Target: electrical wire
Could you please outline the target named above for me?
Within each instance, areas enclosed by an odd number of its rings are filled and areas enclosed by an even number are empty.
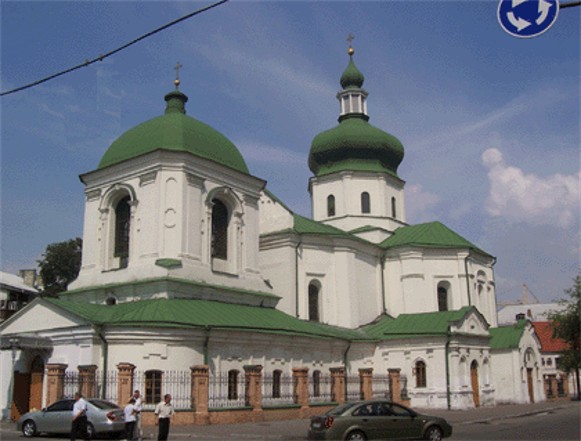
[[[64,75],[81,68],[86,67],[98,61],[100,61],[117,53],[140,41],[153,35],[172,26],[199,14],[221,5],[229,1],[230,0],[222,0],[208,6],[195,11],[160,27],[141,36],[118,48],[92,59],[88,59],[84,62],[80,64],[26,85],[0,93],[0,96],[4,96],[33,87],[58,77]]]

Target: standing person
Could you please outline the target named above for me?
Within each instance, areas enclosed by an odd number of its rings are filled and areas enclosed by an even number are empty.
[[[75,392],[75,402],[73,406],[72,413],[71,441],[75,441],[77,437],[82,437],[85,441],[89,441],[89,435],[87,429],[88,422],[87,415],[88,408],[86,401],[82,397],[81,392]]]
[[[141,424],[142,399],[139,390],[135,390],[133,394],[133,398],[135,401],[134,405],[136,421],[134,430],[133,439],[137,439],[138,441],[142,441],[143,435]]]
[[[169,394],[164,395],[164,400],[159,403],[156,407],[155,412],[157,419],[155,424],[159,426],[158,437],[158,441],[167,441],[169,433],[170,423],[170,418],[174,415],[175,411],[171,402],[171,395]]]
[[[135,438],[136,413],[135,408],[135,400],[132,396],[127,404],[124,409],[125,430],[126,434],[126,441],[133,441]]]

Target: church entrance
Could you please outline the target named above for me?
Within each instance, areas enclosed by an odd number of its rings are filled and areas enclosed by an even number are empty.
[[[12,420],[16,420],[22,415],[33,409],[41,410],[42,406],[43,383],[44,373],[44,363],[41,357],[37,356],[33,360],[30,366],[29,372],[24,373],[16,371],[14,373],[13,395],[12,399],[11,412],[10,416]]]
[[[531,368],[527,368],[527,381],[528,389],[529,399],[531,403],[534,403],[534,395],[533,374],[533,369]]]
[[[477,361],[473,360],[470,367],[471,381],[473,395],[474,407],[480,407],[479,390],[478,367]]]

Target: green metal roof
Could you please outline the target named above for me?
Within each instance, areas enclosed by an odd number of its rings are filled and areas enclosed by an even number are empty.
[[[459,235],[446,226],[439,222],[433,222],[401,227],[395,230],[394,234],[379,244],[384,248],[392,248],[402,246],[415,246],[437,248],[454,248],[469,249],[486,255],[490,255],[483,251],[470,242]]]
[[[514,349],[518,347],[528,320],[519,320],[516,324],[509,326],[505,326],[489,329],[492,338],[490,343],[491,349]]]
[[[45,300],[96,325],[123,326],[189,328],[205,328],[210,327],[214,329],[293,335],[321,338],[333,338],[347,340],[367,340],[370,338],[363,332],[297,319],[274,308],[240,305],[204,300],[166,299],[144,300],[108,305],[104,305],[53,299]]]
[[[340,83],[343,89],[357,88],[361,88],[364,82],[364,76],[360,70],[355,66],[353,59],[353,52],[350,52],[350,59],[349,63],[347,67],[341,76]]]
[[[186,152],[202,158],[210,160],[243,173],[250,174],[248,168],[242,156],[234,144],[223,135],[211,127],[185,114],[185,103],[188,99],[186,95],[177,90],[166,95],[167,104],[165,114],[141,124],[127,131],[112,143],[100,161],[98,168],[100,169],[158,150],[164,150]]]
[[[355,237],[341,229],[307,218],[297,214],[294,214],[294,226],[293,228],[296,233],[301,234],[312,234],[336,236],[351,238],[355,238]]]
[[[436,312],[409,314],[401,314],[396,318],[386,315],[382,315],[374,322],[359,328],[372,338],[382,340],[404,338],[417,338],[429,336],[446,335],[450,323],[460,321],[471,311],[476,309],[470,305],[457,310]]]
[[[403,159],[404,155],[404,148],[400,141],[395,137],[368,123],[365,114],[351,114],[342,116],[338,126],[317,135],[312,142],[309,157],[309,167],[316,176],[320,176],[341,171],[357,171],[387,173],[397,176],[397,168]]]

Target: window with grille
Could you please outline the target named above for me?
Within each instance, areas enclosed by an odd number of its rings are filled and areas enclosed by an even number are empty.
[[[228,399],[231,400],[237,400],[238,398],[238,378],[239,372],[236,370],[231,370],[229,371],[228,372]]]
[[[419,388],[424,388],[427,386],[426,375],[426,366],[425,362],[421,361],[417,361],[415,365],[416,383],[416,387]]]

